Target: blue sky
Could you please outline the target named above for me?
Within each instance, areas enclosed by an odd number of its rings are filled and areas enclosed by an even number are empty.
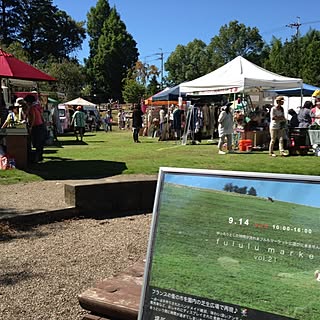
[[[219,29],[230,21],[237,20],[249,27],[257,27],[263,39],[269,42],[273,35],[284,40],[291,37],[295,32],[295,28],[286,27],[286,25],[297,22],[297,16],[300,16],[300,30],[302,35],[306,33],[310,27],[320,31],[319,1],[313,0],[304,1],[290,0],[271,0],[265,1],[247,0],[239,1],[231,0],[225,1],[203,0],[194,1],[178,0],[163,0],[159,1],[149,0],[109,0],[110,6],[115,6],[126,26],[128,31],[136,41],[141,60],[150,64],[154,64],[160,68],[161,64],[157,53],[163,52],[165,61],[178,44],[186,45],[195,39],[203,40],[208,45],[212,37],[219,35]],[[96,5],[97,0],[53,0],[54,5],[57,5],[59,9],[66,11],[75,21],[85,21],[87,13],[91,7]],[[83,45],[83,49],[75,53],[81,64],[89,53],[87,39]]]
[[[316,207],[320,208],[320,184],[301,183],[273,181],[262,179],[251,180],[240,178],[224,178],[212,175],[212,176],[180,174],[176,175],[177,174],[165,173],[165,181],[168,182],[182,185],[218,190],[223,190],[223,188],[227,183],[231,183],[235,186],[242,187],[247,186],[248,188],[253,187],[255,188],[259,197],[270,197],[275,200],[283,201]]]

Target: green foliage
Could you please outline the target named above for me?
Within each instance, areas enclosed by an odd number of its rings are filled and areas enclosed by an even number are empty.
[[[283,44],[280,39],[273,38],[270,48],[270,53],[268,59],[265,60],[265,67],[269,67],[269,70],[287,76],[302,78],[306,83],[318,86],[320,85],[320,58],[318,54],[320,47],[320,32],[315,30],[310,30],[304,37],[297,36],[293,36],[291,40],[286,40]]]
[[[209,68],[210,64],[206,45],[203,41],[195,39],[191,42],[186,45],[187,46],[179,45],[177,46],[175,51],[170,55],[165,64],[165,68],[168,72],[167,81],[174,84],[178,84],[201,76],[209,72]]]
[[[48,56],[53,56],[57,58],[67,57],[75,49],[80,47],[85,36],[84,22],[75,22],[72,18],[52,4],[53,0],[33,0],[11,1],[2,1],[1,11],[6,13],[1,22],[0,35],[4,43],[8,46],[15,41],[19,41],[23,45],[23,49],[27,51],[31,63],[41,59],[46,60]],[[14,28],[11,27],[14,20]]]
[[[90,37],[89,43],[90,49],[90,56],[91,58],[95,56],[97,52],[99,39],[101,35],[101,31],[103,28],[105,21],[110,14],[111,9],[108,1],[104,0],[98,0],[95,7],[91,7],[90,11],[87,14],[87,32]]]
[[[88,32],[91,38],[89,43],[90,49],[90,55],[86,62],[86,66],[89,82],[93,89],[94,93],[99,93],[103,95],[105,99],[110,98],[117,100],[122,100],[123,79],[125,79],[129,70],[133,68],[138,57],[138,52],[136,48],[136,43],[126,29],[125,25],[114,7],[110,10],[107,0],[98,0],[96,8],[91,8],[88,17]]]
[[[132,79],[126,79],[124,87],[122,94],[124,99],[126,103],[132,103],[132,104],[136,103],[140,103],[141,99],[144,97],[145,93],[145,87],[141,84]]]
[[[147,97],[149,97],[159,92],[160,84],[157,80],[157,78],[155,74],[151,79],[147,87],[146,93]]]
[[[239,56],[250,58],[251,55],[259,55],[261,52],[264,45],[264,42],[257,28],[246,27],[244,24],[240,23],[236,20],[229,22],[229,25],[225,25],[220,28],[219,35],[212,38],[210,43],[208,46],[208,51],[211,56],[213,67],[217,65],[220,66]]]
[[[245,194],[255,196],[257,195],[256,191],[254,187],[250,187],[249,190],[247,186],[241,187],[236,186],[238,185],[233,185],[232,183],[228,183],[224,186],[223,190],[227,192],[233,192],[241,194]]]
[[[0,42],[8,47],[12,42],[17,41],[17,34],[16,29],[19,19],[19,15],[17,11],[15,9],[19,6],[20,2],[19,0],[1,0],[0,3]]]
[[[248,59],[257,64],[261,65],[261,61],[260,56],[265,44],[257,28],[249,28],[235,20],[226,25],[222,26],[218,35],[212,38],[210,44],[206,45],[203,41],[196,39],[184,46],[178,45],[173,53],[169,57],[164,66],[168,72],[167,81],[172,84],[177,84],[194,79],[212,71],[240,55]]]
[[[1,45],[4,50],[9,53],[13,54],[16,58],[21,60],[25,62],[28,62],[30,59],[30,57],[28,53],[24,50],[22,45],[20,42],[16,41],[13,41],[6,49],[6,46],[3,46]]]
[[[139,60],[135,63],[135,65],[132,71],[132,73],[130,69],[131,75],[131,77],[144,85],[146,85],[149,79],[153,79],[160,74],[159,69],[154,65],[150,65]]]
[[[85,80],[84,67],[80,65],[77,61],[71,61],[64,59],[59,62],[55,61],[50,62],[47,66],[47,70],[49,74],[59,80],[55,85],[55,90],[58,92],[63,92],[66,96],[66,101],[73,99],[80,96],[81,91],[85,84]]]

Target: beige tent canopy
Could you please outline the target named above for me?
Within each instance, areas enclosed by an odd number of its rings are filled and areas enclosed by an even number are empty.
[[[77,98],[73,100],[63,103],[64,105],[77,106],[96,106],[95,104],[88,101],[80,97],[78,98]]]

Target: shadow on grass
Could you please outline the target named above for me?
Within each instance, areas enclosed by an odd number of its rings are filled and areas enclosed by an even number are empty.
[[[88,145],[85,141],[75,140],[65,140],[60,142],[60,147],[64,148],[63,147],[63,146],[72,145]]]
[[[76,160],[51,156],[45,156],[45,160],[51,160],[42,163],[32,164],[27,170],[26,168],[26,172],[39,176],[46,180],[73,180],[102,178],[106,178],[112,176],[121,174],[128,168],[124,162],[107,161],[101,160]]]

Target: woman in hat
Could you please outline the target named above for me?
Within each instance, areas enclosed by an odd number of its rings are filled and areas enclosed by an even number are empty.
[[[288,155],[284,152],[284,142],[286,122],[286,119],[284,115],[284,110],[282,106],[284,103],[284,97],[279,95],[276,99],[276,106],[271,107],[270,116],[270,136],[271,138],[269,146],[269,155],[276,158],[276,154],[274,152],[274,145],[276,140],[278,139],[279,141],[279,146],[280,156],[284,156]]]
[[[74,125],[74,132],[76,137],[76,141],[79,141],[79,135],[80,137],[80,141],[83,141],[83,138],[85,130],[85,122],[86,124],[85,118],[85,114],[84,114],[82,106],[78,106],[76,109],[76,111],[73,115],[72,118],[71,125]]]
[[[233,103],[228,103],[227,105],[223,107],[218,119],[218,128],[219,136],[218,149],[218,154],[225,154],[226,152],[222,150],[225,139],[227,140],[227,149],[229,153],[233,153],[232,146],[233,122],[233,116],[230,107]]]

